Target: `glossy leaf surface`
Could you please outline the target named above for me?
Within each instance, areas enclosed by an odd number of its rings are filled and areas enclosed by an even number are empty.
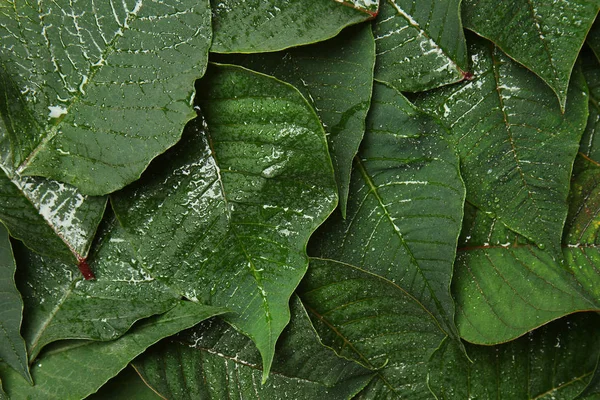
[[[198,119],[189,124],[182,142],[153,166],[139,183],[115,196],[113,204],[118,218],[127,231],[137,253],[150,274],[189,299],[228,308],[235,312],[225,317],[255,342],[263,356],[265,378],[268,373],[276,341],[289,319],[288,300],[307,269],[306,243],[310,235],[334,209],[337,202],[335,181],[322,126],[312,108],[296,89],[276,79],[238,67],[213,65],[198,86],[198,100],[206,121]]]
[[[564,110],[568,95],[569,82],[575,61],[598,12],[600,1],[596,0],[463,0],[462,5],[462,16],[465,27],[490,40],[503,50],[506,54],[532,71],[546,82],[558,96],[560,107]]]
[[[120,339],[108,342],[86,341],[64,341],[54,345],[37,358],[31,370],[35,385],[32,386],[9,369],[0,366],[4,379],[2,383],[9,396],[15,399],[34,399],[79,400],[95,392],[111,378],[117,375],[133,359],[150,346],[163,338],[177,333],[215,315],[222,313],[223,309],[182,301],[175,308],[160,316],[143,321]],[[70,388],[68,392],[64,391],[66,387]],[[64,375],[64,371],[72,372]]]
[[[560,239],[567,211],[567,199],[571,169],[587,119],[587,89],[581,73],[576,69],[572,81],[566,113],[562,113],[551,90],[533,74],[511,60],[489,42],[473,38],[470,54],[475,76],[471,81],[441,89],[421,97],[417,103],[442,120],[451,131],[452,138],[461,158],[461,173],[467,188],[467,200],[485,212],[493,213],[504,224],[543,247],[548,247],[556,256],[560,256]]]
[[[279,340],[270,378],[264,386],[260,383],[262,371],[260,355],[251,341],[220,320],[210,320],[171,340],[166,340],[135,360],[134,365],[145,381],[164,397],[174,399],[226,398],[241,399],[245,398],[282,399],[289,397],[296,399],[350,399],[371,380],[372,372],[351,361],[338,358],[331,350],[324,347],[319,341],[304,308],[297,297],[293,297],[291,304],[292,319]]]
[[[343,28],[369,19],[376,15],[377,3],[371,0],[362,1],[358,0],[345,1],[329,0],[211,0],[214,34],[211,51],[218,53],[252,53],[278,51],[291,47],[319,42],[336,36]]]
[[[600,63],[596,60],[592,58],[590,53],[586,51],[583,66],[583,70],[586,81],[589,88],[589,113],[586,128],[580,144],[580,152],[592,160],[600,163],[600,139],[598,134],[600,131]]]
[[[19,267],[17,275],[19,288],[24,298],[25,308],[25,316],[23,332],[31,358],[36,356],[44,345],[62,339],[79,339],[110,340],[121,336],[137,320],[167,311],[179,303],[179,296],[149,276],[141,269],[137,260],[120,227],[112,222],[105,225],[98,243],[95,247],[89,267],[95,272],[97,280],[85,281],[75,266],[35,254],[22,246],[15,248]]]
[[[23,301],[15,283],[15,276],[16,266],[7,230],[4,226],[0,224],[0,360],[6,363],[25,378],[31,380],[28,368],[28,362],[26,348],[24,340],[21,336],[20,331],[22,321],[23,307]]]
[[[14,3],[6,2],[0,5],[0,60],[2,66],[0,70],[0,112],[7,129],[3,153],[9,148],[19,149],[12,157],[12,167],[27,175],[40,175],[75,185],[85,193],[96,195],[112,192],[137,179],[152,159],[173,145],[180,138],[182,125],[192,117],[193,81],[203,75],[211,39],[209,2],[185,0],[176,4],[141,0],[117,3],[105,2],[89,5],[60,0],[46,4]]]
[[[413,296],[433,315],[449,334],[457,336],[453,321],[454,307],[449,291],[457,240],[461,228],[464,188],[459,172],[458,157],[443,138],[446,131],[430,117],[419,112],[395,89],[376,82],[364,140],[356,161],[351,183],[346,221],[334,216],[315,236],[311,255],[333,259],[350,264],[389,279]]]
[[[349,28],[337,37],[325,42],[280,52],[255,55],[224,57],[224,60],[258,71],[269,74],[292,84],[311,102],[324,125],[327,135],[329,149],[334,167],[340,200],[340,210],[345,216],[352,163],[364,134],[366,117],[370,104],[373,82],[373,71],[375,60],[375,47],[370,25],[364,23],[358,27]]]
[[[377,48],[376,78],[389,83],[400,91],[416,92],[431,89],[462,80],[468,70],[466,45],[459,14],[460,8],[460,0],[437,1],[433,0],[382,0],[378,16],[373,27]]]

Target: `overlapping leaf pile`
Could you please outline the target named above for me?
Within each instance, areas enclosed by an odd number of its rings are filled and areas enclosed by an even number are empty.
[[[0,399],[222,399],[226,398],[305,399],[600,399],[600,142],[595,135],[600,129],[600,22],[594,25],[600,0],[206,0],[157,1],[153,0],[20,2],[0,1]]]

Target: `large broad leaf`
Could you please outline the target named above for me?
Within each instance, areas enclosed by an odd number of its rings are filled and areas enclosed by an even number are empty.
[[[24,297],[25,307],[25,317],[23,332],[31,358],[36,356],[43,346],[54,341],[64,339],[83,339],[106,340],[114,339],[122,335],[137,320],[167,311],[178,304],[180,296],[149,276],[141,269],[129,244],[125,239],[123,230],[110,221],[102,231],[90,264],[97,277],[95,281],[84,281],[74,266],[36,254],[21,246],[15,248],[19,269],[17,273],[19,288]]]
[[[153,344],[164,338],[191,327],[208,318],[222,313],[224,309],[183,301],[173,309],[163,315],[146,320],[135,326],[128,334],[117,340],[108,342],[76,341],[68,341],[60,342],[50,348],[36,360],[31,370],[35,385],[32,386],[17,374],[0,364],[0,372],[2,372],[4,389],[12,399],[34,399],[79,400],[97,391],[101,386],[127,366],[129,362]]]
[[[295,86],[314,106],[325,128],[339,192],[341,213],[345,217],[352,163],[364,134],[366,114],[369,108],[373,84],[373,71],[375,60],[375,48],[370,25],[364,24],[357,27],[349,28],[337,37],[325,42],[280,52],[255,55],[222,57],[229,61],[274,76]]]
[[[296,46],[318,42],[334,37],[345,27],[373,18],[377,12],[377,3],[373,0],[353,0],[349,1],[339,0],[211,0],[213,15],[213,39],[211,51],[218,53],[253,53],[277,51]]]
[[[464,0],[462,4],[462,15],[465,26],[478,34],[491,40],[509,56],[535,73],[549,85],[558,97],[561,109],[564,110],[568,95],[569,82],[574,65],[587,34],[593,23],[600,6],[600,0],[558,0],[554,1],[538,0]]]
[[[320,336],[325,344],[331,347],[341,356],[352,359],[376,371],[375,378],[358,398],[389,399],[431,399],[427,384],[427,361],[446,335],[430,313],[417,301],[396,284],[384,278],[351,265],[332,260],[312,259],[308,274],[299,288],[299,294],[311,317]],[[362,255],[370,251],[360,248]]]
[[[350,399],[366,386],[372,377],[372,372],[351,361],[341,359],[320,343],[303,306],[297,297],[293,297],[291,304],[292,318],[278,342],[270,378],[264,386],[260,384],[262,370],[260,355],[250,340],[223,322],[216,320],[210,320],[175,338],[164,342],[154,347],[134,361],[134,366],[146,382],[165,398],[174,399],[207,399],[242,398],[279,399],[291,396],[295,399]]]
[[[16,371],[31,382],[31,379],[28,368],[28,361],[25,343],[20,333],[23,309],[23,301],[15,283],[15,276],[16,266],[7,230],[1,223],[0,225],[0,334],[0,360],[6,363]]]
[[[439,400],[468,399],[573,399],[582,391],[590,380],[600,354],[600,337],[597,333],[600,328],[600,317],[592,312],[574,315],[552,323],[515,341],[495,347],[466,345],[470,361],[450,342],[446,341],[434,355],[430,363],[429,385]]]
[[[115,377],[102,386],[99,391],[87,397],[86,400],[165,400],[160,396],[147,386],[141,378],[131,366],[123,370]]]
[[[587,125],[580,144],[580,153],[597,162],[600,162],[600,138],[597,137],[600,130],[600,65],[598,60],[592,58],[590,52],[584,52],[583,61],[583,70],[585,78],[589,88],[589,113]]]
[[[457,241],[461,225],[465,191],[459,172],[458,158],[443,137],[446,131],[430,117],[419,112],[396,90],[381,83],[376,83],[364,141],[356,161],[350,188],[347,219],[333,218],[314,238],[314,255],[348,263],[384,277],[397,284],[418,300],[439,322],[449,334],[457,336],[453,321],[454,308],[449,289]]]
[[[58,0],[45,4],[3,2],[0,6],[0,99],[0,113],[7,129],[4,151],[9,147],[17,149],[11,167],[29,175],[40,175],[73,184],[88,194],[102,194],[114,191],[137,179],[152,159],[178,141],[183,124],[192,117],[193,81],[203,75],[211,39],[209,0],[185,0],[175,4],[153,1],[129,0],[114,4],[110,2],[88,4]]]
[[[234,313],[226,318],[256,343],[263,356],[265,379],[269,371],[276,341],[289,319],[288,300],[309,265],[305,249],[308,238],[336,206],[336,187],[323,129],[318,118],[306,100],[291,86],[273,78],[238,67],[213,65],[199,85],[197,98],[206,120],[196,120],[189,124],[181,144],[154,165],[139,183],[116,195],[113,203],[117,216],[127,231],[138,255],[150,273],[189,299],[230,308]]]
[[[494,213],[501,222],[544,247],[549,247],[557,257],[560,253],[560,238],[567,211],[567,197],[572,166],[587,117],[587,89],[581,73],[576,69],[572,80],[566,112],[562,113],[551,90],[537,77],[505,56],[498,48],[483,40],[473,40],[470,51],[475,77],[471,81],[441,89],[421,97],[418,104],[435,114],[450,128],[455,145],[461,156],[461,173],[467,188],[467,200],[488,213]]]
[[[377,47],[376,78],[389,83],[399,90],[412,92],[426,90],[462,80],[467,76],[467,50],[459,13],[461,0],[438,1],[434,0],[382,0],[380,11],[373,28]]]

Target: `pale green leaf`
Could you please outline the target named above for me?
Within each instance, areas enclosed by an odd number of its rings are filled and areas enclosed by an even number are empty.
[[[559,256],[561,233],[567,212],[567,197],[572,166],[586,122],[588,97],[586,85],[580,71],[576,68],[571,84],[566,113],[562,113],[552,91],[537,77],[511,60],[489,42],[474,39],[470,48],[474,80],[440,89],[420,97],[417,103],[442,120],[451,131],[451,137],[461,158],[461,173],[467,188],[467,200],[485,212],[492,213],[504,224]]]
[[[183,124],[192,118],[193,81],[203,75],[211,39],[209,2],[186,0],[174,4],[147,0],[127,0],[119,3],[102,2],[91,4],[59,0],[44,4],[4,2],[0,4],[0,113],[6,125],[8,146],[2,148],[2,160],[8,160],[4,152],[16,147],[10,166],[27,175],[40,175],[75,185],[85,193],[97,195],[112,192],[137,179],[152,159],[178,141]]]
[[[377,4],[371,0],[353,0],[349,1],[327,0],[211,0],[213,16],[213,39],[211,52],[222,53],[253,53],[277,51],[296,46],[318,42],[334,37],[345,27],[373,18],[376,14]]]
[[[560,108],[564,110],[567,101],[571,74],[581,48],[598,12],[600,0],[464,0],[462,4],[462,14],[465,27],[492,41],[510,57],[523,65],[537,75],[552,88],[559,100]]]
[[[394,89],[381,83],[375,83],[372,105],[367,120],[367,131],[353,171],[346,221],[334,216],[315,236],[312,255],[348,263],[386,278],[401,287],[418,300],[433,315],[449,334],[458,337],[454,323],[454,308],[449,289],[458,236],[461,227],[465,189],[459,174],[458,157],[444,139],[445,129],[428,116],[420,112]]]
[[[11,244],[9,239],[8,232],[4,226],[0,223],[0,360],[6,363],[16,371],[31,382],[31,379],[28,368],[28,361],[25,343],[20,333],[23,309],[23,301],[15,283],[15,276],[16,266]]]
[[[373,69],[375,61],[375,48],[370,25],[363,24],[357,27],[349,28],[337,37],[325,42],[275,53],[227,57],[223,59],[276,77],[292,84],[311,102],[321,119],[325,128],[339,192],[341,213],[345,216],[352,161],[357,152],[365,130],[365,120],[370,104],[373,82]]]
[[[335,208],[337,201],[333,171],[321,123],[308,103],[295,88],[273,78],[236,66],[211,65],[205,78],[199,83],[197,100],[205,117],[189,123],[181,143],[151,167],[140,182],[114,196],[113,203],[117,216],[127,231],[137,253],[150,274],[189,299],[228,308],[235,312],[225,317],[255,342],[263,357],[265,378],[268,373],[277,339],[289,320],[288,300],[305,272],[308,264],[305,248],[309,236]]]
[[[373,28],[377,47],[377,60],[375,74],[377,79],[387,82],[399,90],[413,92],[431,89],[464,79],[468,69],[466,45],[460,17],[460,0],[382,0],[379,13]]]
[[[298,292],[324,344],[333,348],[340,356],[352,359],[374,370],[376,374],[373,380],[358,397],[366,399],[394,399],[398,398],[427,399],[432,397],[427,387],[427,360],[445,337],[445,333],[430,313],[417,301],[396,284],[384,278],[351,265],[332,260],[312,259],[307,276],[302,282]],[[363,248],[361,253],[367,253]]]
[[[254,398],[267,399],[350,399],[366,386],[372,377],[372,372],[351,361],[341,359],[320,343],[303,306],[295,295],[291,302],[292,317],[277,344],[277,349],[269,380],[262,386],[260,382],[262,371],[260,355],[251,341],[223,322],[216,320],[210,320],[171,340],[167,340],[154,347],[134,361],[134,366],[148,384],[165,398],[182,400],[231,398],[236,399]]]
[[[36,254],[19,245],[15,250],[19,268],[17,274],[19,288],[23,296],[25,305],[25,317],[23,327],[23,335],[27,343],[30,357],[35,357],[43,346],[51,342],[63,339],[81,339],[110,340],[121,336],[137,320],[167,311],[177,304],[180,297],[162,284],[149,276],[141,269],[129,244],[124,237],[124,231],[113,222],[108,222],[102,231],[94,252],[91,257],[90,267],[98,279],[86,282],[74,266]]]
[[[522,399],[532,400],[573,399],[582,391],[590,380],[600,354],[600,336],[596,334],[600,328],[600,317],[592,312],[574,315],[545,326],[517,340],[504,344],[491,347],[485,346],[466,345],[466,349],[471,360],[467,360],[464,355],[451,342],[445,341],[430,361],[429,385],[439,400],[470,399]]]
[[[11,370],[0,364],[0,371],[2,372],[4,389],[12,399],[28,399],[43,400],[47,399],[66,400],[79,400],[95,392],[111,378],[117,375],[133,359],[153,344],[164,338],[191,327],[208,318],[223,313],[223,309],[185,301],[181,301],[177,306],[165,314],[142,321],[123,337],[117,340],[108,342],[88,341],[67,341],[56,343],[35,360],[31,370],[35,385],[32,386]]]

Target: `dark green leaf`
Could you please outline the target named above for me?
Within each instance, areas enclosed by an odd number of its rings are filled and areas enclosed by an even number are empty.
[[[164,399],[147,386],[138,374],[131,366],[123,370],[115,377],[108,381],[105,385],[101,387],[99,391],[86,398],[86,400],[159,400]]]
[[[586,81],[589,88],[589,112],[587,125],[580,145],[580,152],[589,158],[600,163],[600,143],[597,134],[600,129],[600,65],[597,59],[592,58],[590,52],[584,52],[582,57],[583,61],[583,70]]]
[[[213,15],[213,39],[211,51],[218,53],[252,53],[278,51],[291,47],[318,42],[334,37],[345,27],[373,18],[376,14],[377,2],[372,0],[352,0],[348,1],[328,0],[211,0]]]
[[[299,289],[300,296],[307,309],[324,344],[330,346],[341,356],[355,360],[368,367],[376,370],[375,378],[359,397],[376,399],[391,398],[428,399],[432,397],[427,388],[427,361],[446,335],[429,312],[417,301],[396,284],[382,277],[353,266],[332,260],[313,259],[307,275]]]
[[[564,110],[568,95],[569,82],[574,65],[587,34],[592,25],[600,7],[600,0],[464,0],[462,4],[462,14],[465,27],[492,41],[509,56],[532,71],[546,82],[558,97],[561,109]]]
[[[361,390],[371,380],[372,372],[353,362],[339,358],[320,343],[304,309],[297,297],[293,297],[291,303],[291,320],[278,342],[270,378],[264,386],[260,384],[262,371],[260,355],[250,340],[223,322],[216,320],[210,320],[171,341],[166,341],[156,346],[134,361],[134,365],[146,382],[165,398],[182,400],[187,399],[255,398],[266,399],[349,399]]]
[[[588,34],[586,41],[588,45],[592,50],[597,59],[600,60],[600,21],[596,21],[593,25]]]
[[[15,276],[16,266],[7,230],[1,223],[0,226],[0,360],[3,361],[31,382],[31,379],[28,368],[28,361],[25,343],[20,333],[23,309],[23,302],[15,283]]]
[[[97,195],[111,192],[137,179],[152,159],[173,145],[180,138],[182,125],[192,117],[193,80],[202,76],[211,39],[209,1],[184,0],[176,4],[127,0],[117,4],[110,2],[87,4],[58,0],[43,4],[3,2],[0,6],[0,111],[7,130],[2,151],[3,161],[23,174],[44,176],[73,184],[85,193]],[[7,158],[5,153],[14,147],[16,153]]]
[[[281,52],[221,58],[257,71],[272,75],[295,86],[313,105],[325,127],[338,187],[341,213],[345,216],[352,161],[357,152],[365,130],[365,119],[369,108],[373,84],[373,70],[375,59],[375,49],[370,25],[364,24],[346,30],[335,38],[325,42]]]
[[[313,109],[295,88],[276,79],[235,66],[212,65],[198,88],[198,100],[207,121],[196,120],[189,124],[182,143],[154,165],[139,183],[115,196],[113,204],[118,218],[128,232],[138,254],[151,275],[164,282],[186,298],[229,308],[234,312],[226,318],[256,343],[263,356],[265,379],[268,373],[277,339],[289,320],[288,300],[307,269],[308,262],[305,249],[308,237],[336,207],[336,187],[323,129]]]
[[[35,357],[43,346],[54,341],[64,339],[83,339],[106,340],[114,339],[122,335],[137,320],[167,311],[179,303],[179,296],[149,276],[141,269],[129,244],[124,238],[124,230],[110,221],[101,233],[99,241],[91,258],[90,266],[98,279],[86,282],[75,267],[34,253],[21,246],[15,248],[19,269],[17,273],[19,288],[24,297],[25,307],[25,317],[23,332],[31,358]]]
[[[364,141],[356,161],[350,188],[347,220],[333,217],[314,239],[314,255],[347,263],[389,279],[415,297],[439,322],[450,335],[458,336],[454,325],[454,307],[449,290],[457,242],[462,220],[464,188],[459,172],[458,158],[443,137],[446,131],[430,117],[417,111],[399,92],[381,83],[376,83]]]
[[[459,13],[461,0],[382,0],[380,11],[373,28],[377,47],[377,60],[375,74],[377,79],[387,82],[399,90],[415,92],[434,88],[464,79],[468,66],[465,40]]]
[[[593,313],[581,313],[549,324],[517,340],[494,347],[467,345],[466,348],[472,363],[451,342],[445,341],[431,359],[429,384],[438,399],[532,399],[572,399],[583,390],[590,379],[600,354],[600,336],[596,334],[600,328],[600,317]]]
[[[566,112],[562,114],[551,90],[537,77],[511,60],[487,41],[474,40],[470,49],[475,78],[465,83],[441,89],[421,97],[417,103],[440,118],[451,130],[453,140],[461,158],[461,173],[467,188],[467,200],[485,212],[493,213],[499,221],[543,247],[548,247],[556,257],[560,255],[560,238],[567,211],[567,199],[571,169],[586,122],[588,101],[586,84],[580,71],[576,69],[572,80]]]
[[[175,308],[160,316],[151,318],[140,323],[120,339],[108,342],[86,341],[67,341],[56,343],[36,359],[31,371],[36,386],[32,386],[11,370],[0,364],[5,390],[12,399],[34,399],[79,400],[95,392],[111,378],[115,376],[133,359],[150,346],[163,338],[177,333],[215,315],[220,314],[225,310],[182,300]]]

